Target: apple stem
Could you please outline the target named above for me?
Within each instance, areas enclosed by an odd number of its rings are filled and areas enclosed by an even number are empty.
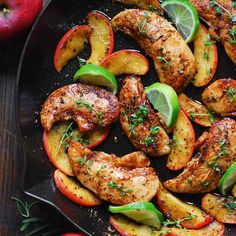
[[[10,10],[6,8],[3,8],[2,11],[5,15],[6,14],[10,13]]]

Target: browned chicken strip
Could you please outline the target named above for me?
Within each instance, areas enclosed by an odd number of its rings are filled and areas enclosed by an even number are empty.
[[[231,116],[236,116],[236,80],[230,79],[220,79],[214,82],[205,89],[202,94],[202,99],[203,103],[207,106],[208,109],[214,112],[222,115]]]
[[[213,124],[210,129],[207,136],[204,133],[204,138],[200,144],[199,152],[197,158],[193,158],[188,164],[184,171],[179,175],[175,178],[164,182],[164,186],[170,190],[174,192],[183,193],[199,193],[210,192],[216,188],[221,177],[225,172],[236,160],[236,122],[230,118],[226,118],[222,120]]]
[[[109,92],[104,89],[92,86],[81,84],[72,84],[60,88],[55,91],[51,94],[49,96],[43,105],[41,112],[41,124],[45,130],[49,131],[54,123],[60,120],[67,120],[72,119],[76,121],[80,130],[83,131],[87,131],[91,130],[96,126],[100,126],[104,127],[109,125],[114,122],[118,119],[119,111],[119,107],[118,100],[115,95]]]
[[[103,152],[98,152],[92,151],[84,147],[79,143],[71,142],[68,150],[68,154],[72,167],[76,176],[81,183],[96,194],[102,199],[106,201],[120,205],[128,204],[128,203],[140,201],[150,201],[156,194],[159,182],[158,178],[153,168],[149,167],[150,161],[142,152],[134,152],[125,156],[120,158],[114,155],[110,155]]]
[[[212,32],[212,36],[213,36],[217,39],[221,40],[228,55],[236,65],[236,9],[233,5],[233,0],[219,0],[215,1],[205,0],[190,0],[197,10],[200,17],[209,25]]]
[[[120,123],[124,131],[130,140],[133,144],[138,150],[142,151],[151,156],[162,156],[168,154],[170,151],[170,142],[168,136],[163,128],[160,123],[159,117],[154,111],[151,107],[146,95],[144,91],[144,88],[141,82],[141,79],[135,76],[129,76],[124,79],[122,87],[120,93],[119,98],[121,110],[120,117]]]
[[[195,72],[195,59],[189,47],[177,31],[168,21],[154,13],[148,11],[133,9],[121,12],[112,19],[112,25],[115,30],[120,30],[136,39],[142,48],[153,58],[160,81],[173,87],[178,92],[182,90],[194,76]]]
[[[163,10],[158,0],[116,0],[114,1],[120,2],[126,4],[131,4],[137,6],[139,8],[147,10],[153,11],[159,14],[163,14],[164,11]]]

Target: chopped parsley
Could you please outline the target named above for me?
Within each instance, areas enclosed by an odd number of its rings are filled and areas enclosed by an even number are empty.
[[[204,59],[208,61],[209,61],[209,53],[204,50],[203,56],[203,60]]]
[[[236,28],[232,28],[228,31],[232,38],[230,41],[231,44],[236,44]]]
[[[151,127],[150,130],[149,130],[151,135],[157,134],[160,130],[159,127],[158,127],[154,125],[154,126]]]
[[[156,141],[156,138],[154,137],[148,137],[146,138],[142,141],[140,142],[146,146],[150,146],[152,144]]]
[[[207,35],[207,39],[208,40],[204,41],[204,45],[207,46],[211,46],[215,44],[216,42],[211,40],[211,38],[210,34]]]
[[[227,98],[230,102],[234,101],[236,97],[236,93],[235,88],[232,87],[228,88],[227,92],[226,90]]]
[[[149,111],[150,110],[146,107],[142,105],[140,105],[138,110],[135,114],[131,114],[130,117],[130,125],[129,127],[130,135],[134,135],[135,134],[135,130],[134,129],[137,125],[137,124],[145,122],[144,121],[144,117],[146,117],[148,115]]]

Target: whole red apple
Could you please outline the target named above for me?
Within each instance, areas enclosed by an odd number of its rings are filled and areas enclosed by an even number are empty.
[[[31,26],[37,16],[41,10],[43,5],[43,1],[41,0],[0,0],[0,39],[1,41],[5,41],[13,38],[21,33]]]

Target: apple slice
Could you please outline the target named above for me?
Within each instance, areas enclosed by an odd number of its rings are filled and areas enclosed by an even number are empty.
[[[166,228],[163,230],[158,231],[153,228],[146,225],[144,225],[138,224],[133,222],[135,221],[129,221],[126,217],[119,215],[114,215],[110,217],[110,224],[123,236],[178,236],[178,234],[175,234],[171,232],[171,228],[164,227]]]
[[[159,2],[160,1],[154,0],[141,0],[143,1],[137,0],[115,0],[118,2],[124,3],[124,4],[137,6],[137,8],[138,8],[151,11],[161,15],[163,15],[164,11]]]
[[[161,230],[160,231],[156,231],[155,229],[145,225],[141,225],[128,220],[126,217],[119,215],[115,215],[110,217],[110,222],[113,227],[123,236],[223,236],[224,234],[225,229],[224,224],[218,223],[217,221],[213,221],[212,223],[205,227],[200,229],[194,230],[185,229],[177,228],[170,227],[170,228],[163,226]]]
[[[83,206],[96,206],[101,204],[102,203],[101,199],[96,196],[96,195],[80,185],[78,181],[72,177],[69,177],[59,170],[54,171],[54,180],[57,187],[63,195],[65,195],[67,198],[76,203]]]
[[[89,25],[90,26],[94,29],[91,35],[90,36],[89,41],[91,45],[91,53],[90,57],[87,61],[88,64],[98,64],[106,57],[112,53],[114,46],[114,36],[112,28],[110,21],[106,15],[101,13],[97,11],[91,11],[87,16],[87,21]]]
[[[72,59],[76,57],[83,49],[85,43],[89,41],[88,40],[93,30],[91,26],[85,25],[80,25],[73,28],[66,33],[61,39],[58,44],[54,57],[54,66],[57,71],[57,72],[61,72],[62,68]]]
[[[176,234],[174,235],[185,236],[224,236],[225,228],[224,224],[220,223],[216,221],[213,221],[212,223],[205,227],[197,230],[192,230],[176,228],[171,228],[171,232],[174,233]]]
[[[201,87],[206,85],[211,81],[215,74],[218,64],[218,52],[217,47],[214,41],[212,41],[209,32],[208,28],[207,30],[201,23],[199,30],[194,41],[194,54],[196,61],[196,69],[197,73],[196,73],[194,78],[193,83],[196,87]]]
[[[81,132],[77,129],[72,129],[73,122],[61,122],[53,126],[49,132],[44,131],[43,138],[43,142],[47,155],[54,166],[64,173],[70,176],[74,176],[74,174],[69,161],[67,154],[67,147],[66,149],[67,144],[66,140],[74,140],[82,143],[89,148],[93,148],[101,143],[105,140],[109,133],[110,127],[102,128],[97,128],[91,131],[84,133]]]
[[[193,155],[195,142],[196,141],[194,128],[193,127],[190,121],[186,115],[183,111],[184,110],[180,110],[177,121],[173,129],[173,137],[171,151],[168,157],[166,166],[171,170],[177,170],[181,169],[186,166],[186,165]]]
[[[182,226],[188,229],[197,229],[202,228],[209,224],[213,221],[213,217],[210,216],[195,206],[191,205],[188,204],[182,201],[173,195],[163,187],[163,186],[160,182],[159,187],[157,193],[157,198],[158,204],[160,207],[162,211],[166,216],[171,218],[171,220],[182,220],[180,219],[186,218],[186,220],[183,220],[181,223]]]
[[[208,193],[202,198],[202,207],[207,213],[213,217],[219,222],[229,224],[236,224],[236,199],[229,197],[223,197],[220,195],[216,195]]]
[[[181,108],[191,120],[198,124],[202,126],[209,127],[214,123],[214,122],[220,120],[213,116],[213,115],[204,105],[199,102],[193,100],[188,97],[183,93],[181,93],[178,97]]]
[[[236,199],[236,185],[235,183],[232,189],[232,194]]]
[[[101,66],[105,67],[109,72],[115,76],[117,76],[123,74],[127,74],[144,75],[148,72],[149,68],[149,63],[146,57],[145,57],[135,50],[131,50],[127,49],[125,50],[121,50],[114,53],[110,55],[103,59],[99,66]]]

